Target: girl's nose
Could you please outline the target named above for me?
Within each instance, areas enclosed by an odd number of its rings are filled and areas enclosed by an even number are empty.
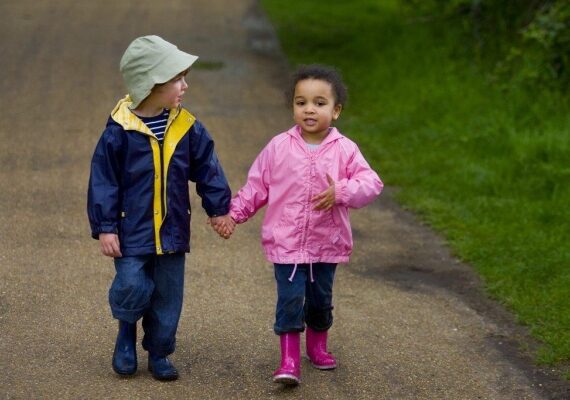
[[[182,86],[183,90],[187,89],[188,87],[188,85],[186,81],[185,82],[185,78],[182,79],[182,84],[183,84]]]

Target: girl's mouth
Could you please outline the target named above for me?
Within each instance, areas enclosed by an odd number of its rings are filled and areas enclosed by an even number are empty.
[[[305,119],[304,121],[307,126],[313,126],[317,123],[316,119]]]

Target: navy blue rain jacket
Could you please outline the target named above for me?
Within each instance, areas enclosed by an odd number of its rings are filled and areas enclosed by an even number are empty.
[[[202,206],[210,217],[228,214],[231,192],[223,171],[214,151],[214,143],[204,126],[183,108],[171,110],[162,146],[148,127],[127,108],[130,102],[128,96],[117,104],[97,145],[92,159],[87,208],[93,238],[98,239],[100,233],[118,233],[122,255],[127,256],[181,252],[190,252],[190,221],[189,180],[196,183],[196,189],[202,200]]]

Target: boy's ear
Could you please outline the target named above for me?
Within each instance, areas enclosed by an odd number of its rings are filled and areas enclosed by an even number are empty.
[[[337,120],[339,117],[342,110],[342,104],[336,104],[333,110],[333,120]]]

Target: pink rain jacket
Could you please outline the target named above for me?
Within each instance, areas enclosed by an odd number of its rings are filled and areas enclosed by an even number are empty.
[[[288,131],[275,136],[257,157],[249,171],[247,181],[231,202],[231,216],[239,223],[245,222],[263,206],[268,205],[262,227],[262,245],[269,262],[292,264],[324,262],[331,263],[347,262],[352,251],[353,245],[348,208],[361,208],[373,201],[381,192],[384,184],[363,157],[356,144],[333,128],[316,150],[310,151],[301,136],[299,127],[295,126]],[[310,199],[328,188],[327,173],[335,180],[336,205],[329,211],[314,211],[314,204]]]

